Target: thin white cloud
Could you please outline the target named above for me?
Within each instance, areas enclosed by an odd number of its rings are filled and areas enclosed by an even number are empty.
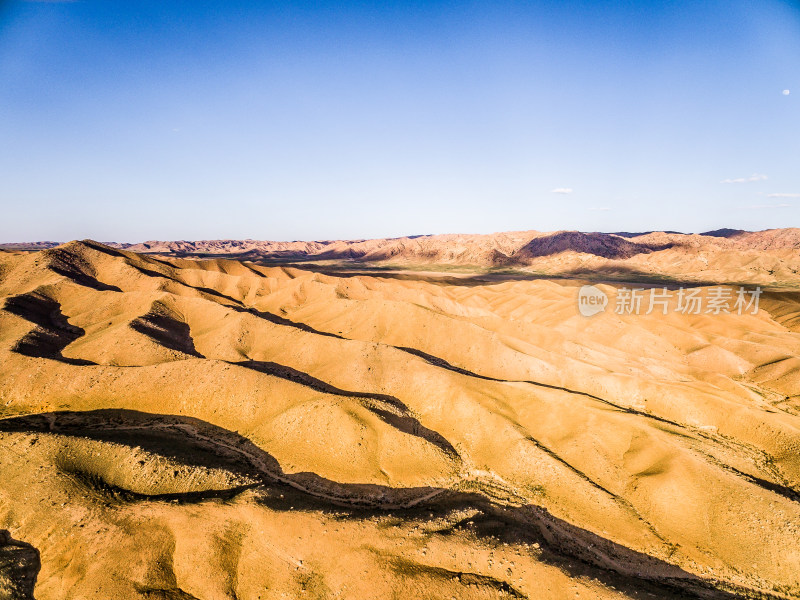
[[[571,188],[559,187],[561,188],[556,188],[552,190],[551,189],[551,193],[562,194],[569,194],[573,193],[573,189]]]
[[[746,183],[766,180],[769,178],[765,175],[761,174],[754,174],[749,177],[742,178],[726,179],[719,182],[721,183]]]
[[[587,210],[594,211],[610,211],[613,210],[609,207],[591,207]]]
[[[779,203],[781,204],[776,204],[754,205],[747,206],[744,208],[751,209],[766,209],[787,208],[793,205],[786,203]]]
[[[766,195],[768,196],[766,197],[775,198],[800,198],[800,193],[771,193]]]

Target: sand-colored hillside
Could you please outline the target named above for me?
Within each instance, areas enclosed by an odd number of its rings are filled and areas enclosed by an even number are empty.
[[[329,269],[333,267],[409,270],[419,271],[425,269],[499,273],[508,272],[572,278],[580,277],[596,281],[669,280],[698,283],[752,283],[796,288],[800,271],[800,228],[786,228],[752,232],[730,229],[722,229],[701,234],[685,234],[673,232],[621,233],[589,233],[574,231],[539,232],[523,231],[475,235],[463,234],[425,235],[396,238],[282,242],[249,240],[151,241],[136,244],[110,243],[113,248],[160,256],[203,258],[215,257],[241,260],[264,265],[310,263]],[[54,242],[37,242],[26,244],[0,244],[10,250],[38,250],[55,246]]]
[[[493,282],[401,275],[338,275],[224,259],[202,260],[140,254],[91,242],[75,242],[33,253],[0,253],[0,597],[50,599],[83,598],[244,599],[271,598],[800,598],[800,294],[787,285],[762,294],[758,314],[615,314],[613,307],[588,319],[577,312],[580,277]],[[454,235],[447,246],[454,262],[463,250],[485,258],[508,252],[558,264],[562,274],[600,267],[634,275],[684,271],[698,281],[791,282],[798,254],[786,233],[758,240],[694,235],[679,244],[668,234],[605,238],[519,233],[479,247]],[[614,301],[624,283],[599,285]]]

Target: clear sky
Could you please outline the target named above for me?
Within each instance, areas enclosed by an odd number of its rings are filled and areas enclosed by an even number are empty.
[[[298,2],[77,0],[57,2],[0,1],[0,241],[64,240],[89,237],[101,240],[248,238],[281,240],[380,237],[430,233],[573,229],[588,231],[705,230],[722,227],[753,229],[800,225],[800,3],[783,0],[456,2]]]

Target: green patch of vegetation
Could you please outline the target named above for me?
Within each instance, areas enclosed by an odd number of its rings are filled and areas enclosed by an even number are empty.
[[[530,492],[533,496],[537,497],[541,497],[545,496],[546,489],[543,485],[539,484],[525,484],[524,487],[526,491]]]

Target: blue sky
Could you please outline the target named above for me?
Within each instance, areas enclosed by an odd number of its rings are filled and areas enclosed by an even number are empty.
[[[587,231],[706,230],[721,227],[752,229],[800,225],[800,4],[786,1],[450,2],[360,3],[306,2],[0,1],[0,241],[91,238],[103,240],[246,238],[285,240],[378,237],[428,233],[574,229]]]

